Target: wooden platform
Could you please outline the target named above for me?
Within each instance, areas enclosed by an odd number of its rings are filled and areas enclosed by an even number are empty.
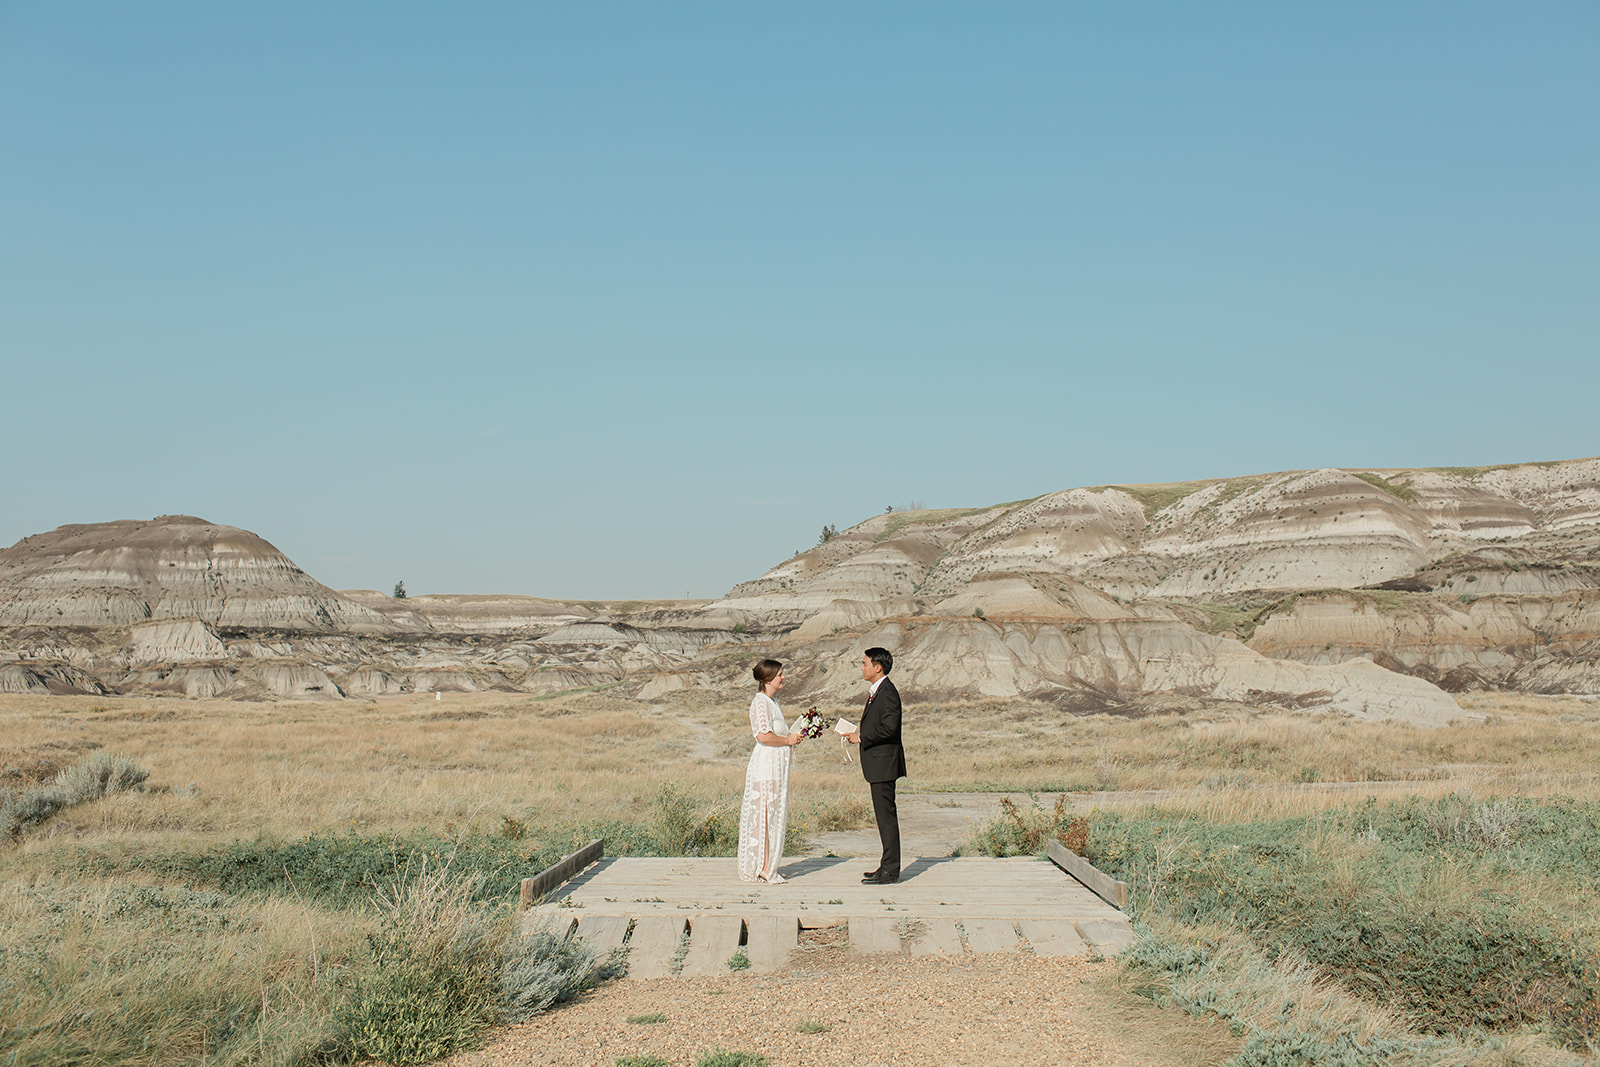
[[[1115,954],[1133,937],[1125,916],[1051,862],[1030,857],[917,859],[904,869],[898,885],[862,886],[862,860],[831,858],[795,860],[781,869],[788,882],[775,885],[740,883],[733,859],[609,858],[592,865],[526,914],[524,924],[553,923],[561,932],[589,940],[599,952],[627,949],[630,977],[643,978],[683,974],[731,974],[728,964],[741,949],[752,973],[782,969],[802,930],[846,926],[852,950],[864,953],[955,954],[1017,951],[1056,955]]]

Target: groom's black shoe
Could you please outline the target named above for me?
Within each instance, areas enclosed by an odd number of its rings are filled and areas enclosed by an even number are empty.
[[[897,884],[899,880],[899,873],[889,873],[880,871],[865,877],[862,880],[862,884],[873,885]]]
[[[876,878],[881,872],[881,867],[868,872],[864,872],[863,877],[866,879]]]

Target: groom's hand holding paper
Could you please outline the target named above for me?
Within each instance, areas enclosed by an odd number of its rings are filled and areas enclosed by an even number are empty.
[[[834,728],[841,736],[841,750],[845,762],[852,762],[848,751],[847,743],[859,743],[859,736],[856,725],[841,717],[836,722]]]

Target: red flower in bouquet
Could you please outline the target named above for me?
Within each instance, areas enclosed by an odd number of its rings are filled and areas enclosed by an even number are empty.
[[[800,716],[795,725],[795,731],[808,739],[815,739],[831,728],[831,724],[823,719],[816,708],[812,707],[808,709]]]

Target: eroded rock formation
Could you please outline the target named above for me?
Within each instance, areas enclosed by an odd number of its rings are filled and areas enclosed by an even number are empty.
[[[1600,692],[1600,645],[1595,624],[1600,588],[1600,459],[1473,470],[1318,470],[1170,485],[1081,487],[1002,507],[893,514],[875,517],[739,586],[703,611],[723,624],[785,632],[790,654],[803,659],[892,638],[904,687],[945,695],[1028,695],[1076,707],[1113,706],[1181,693],[1195,700],[1240,700],[1324,706],[1359,715],[1433,722],[1455,713],[1455,705],[1432,682],[1454,689],[1488,686]],[[808,676],[809,689],[825,695],[850,689],[849,671],[836,683]]]
[[[187,517],[64,527],[0,551],[0,692],[149,692],[196,696],[328,698],[491,688],[533,695],[617,685],[647,700],[694,688],[744,690],[753,653],[788,659],[794,698],[853,700],[860,649],[876,642],[897,651],[896,681],[920,700],[1026,697],[1081,711],[1248,703],[1435,724],[1461,714],[1445,691],[1484,687],[1600,693],[1600,459],[1471,470],[1317,470],[1169,485],[1080,487],[1004,506],[877,515],[710,602],[598,603],[511,596],[423,596],[398,600],[373,591],[335,592],[317,583],[264,540],[248,532]]]
[[[395,627],[384,617],[322,586],[266,541],[253,533],[188,516],[163,516],[156,519],[67,526],[26,538],[0,553],[0,626],[128,626],[150,620],[197,619],[212,626],[256,628],[296,632],[385,633]]]

